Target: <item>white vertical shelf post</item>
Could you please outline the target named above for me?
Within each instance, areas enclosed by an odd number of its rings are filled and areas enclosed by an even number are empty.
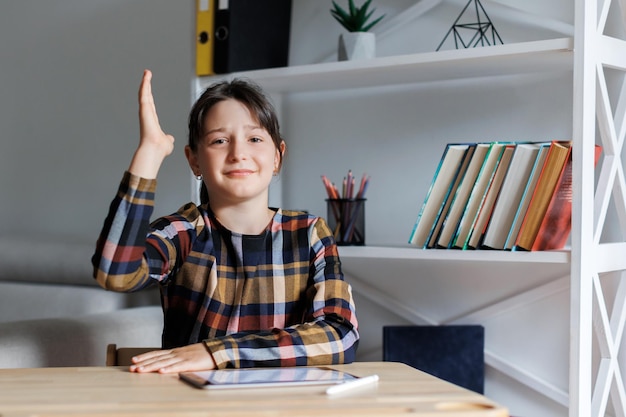
[[[593,171],[588,171],[585,155],[590,153],[586,150],[595,144],[595,66],[593,60],[593,40],[596,27],[596,0],[576,0],[575,12],[574,64],[573,109],[573,191],[571,257],[571,294],[570,371],[570,417],[582,417],[591,416],[592,344],[592,284],[591,277],[593,267],[588,256],[582,255],[590,252],[590,246],[594,244],[592,237],[593,226],[590,221],[593,217],[593,207],[586,196],[593,195]]]
[[[626,88],[620,90],[614,113],[604,71],[606,66],[626,74],[626,42],[603,34],[611,6],[626,8],[626,1],[619,0],[577,0],[574,48],[573,127],[573,204],[571,272],[570,417],[604,416],[609,414],[621,417],[626,415],[626,394],[618,360],[620,343],[624,335],[626,307],[624,297],[626,264],[623,259],[626,248],[626,242],[608,243],[601,242],[609,201],[614,198],[622,230],[626,230],[626,187],[621,156],[625,133],[624,129]],[[619,272],[618,292],[612,304],[612,314],[602,287],[601,274]],[[603,146],[604,156],[596,189],[595,183],[594,148],[597,141]],[[598,342],[597,363],[594,363],[593,341],[594,335]],[[622,21],[626,15],[622,9]]]

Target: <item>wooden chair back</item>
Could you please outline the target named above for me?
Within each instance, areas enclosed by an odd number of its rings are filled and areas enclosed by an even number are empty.
[[[118,348],[116,344],[108,344],[106,354],[106,366],[129,366],[133,363],[131,360],[133,356],[150,351],[158,350],[161,348],[155,347],[122,347]]]

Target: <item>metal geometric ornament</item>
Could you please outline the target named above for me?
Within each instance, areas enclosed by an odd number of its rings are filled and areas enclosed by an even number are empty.
[[[503,44],[502,40],[479,0],[470,0],[455,21],[436,50],[439,51],[451,34],[454,36],[454,44],[456,49],[498,44]],[[463,23],[462,20],[469,21],[472,23]],[[472,17],[472,11],[476,13]],[[468,20],[473,18],[475,20]],[[469,7],[473,4],[472,8]]]

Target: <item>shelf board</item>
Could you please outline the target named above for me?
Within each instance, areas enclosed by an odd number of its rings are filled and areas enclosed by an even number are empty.
[[[373,86],[385,86],[472,78],[560,71],[571,72],[573,67],[573,41],[570,37],[546,40],[453,50],[374,58],[369,60],[344,61],[258,70],[207,77],[197,78],[197,90],[202,90],[215,81],[237,77],[249,78],[259,83],[267,91],[275,93],[332,90]]]
[[[381,259],[413,261],[484,262],[521,263],[569,264],[570,260],[570,250],[550,251],[520,252],[488,250],[473,250],[421,249],[410,246],[391,247],[387,246],[339,246],[340,259]]]

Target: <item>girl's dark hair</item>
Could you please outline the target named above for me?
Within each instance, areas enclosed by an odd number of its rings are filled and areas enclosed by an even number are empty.
[[[189,133],[189,140],[188,144],[192,152],[197,152],[199,142],[204,136],[204,121],[209,111],[215,104],[228,99],[234,99],[245,105],[263,128],[269,133],[276,148],[280,150],[280,145],[283,140],[281,136],[277,115],[273,105],[258,85],[250,81],[236,78],[230,81],[222,81],[209,86],[197,100],[190,111],[188,123]],[[201,204],[208,203],[208,191],[203,182],[200,192]],[[282,165],[283,154],[280,152],[279,170]]]

